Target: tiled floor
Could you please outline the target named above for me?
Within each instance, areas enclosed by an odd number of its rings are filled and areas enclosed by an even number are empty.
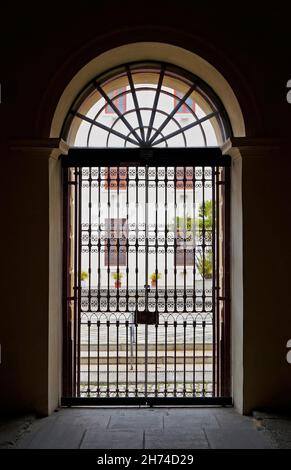
[[[275,447],[269,433],[253,418],[240,416],[233,408],[93,408],[73,408],[71,409],[62,409],[47,418],[35,420],[28,428],[23,431],[14,444],[16,448],[41,449],[73,448],[90,449],[203,449],[207,448],[220,449],[262,449]]]

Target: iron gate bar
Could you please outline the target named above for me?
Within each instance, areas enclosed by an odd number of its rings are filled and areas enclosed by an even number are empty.
[[[217,370],[216,380],[217,384],[217,388],[218,394],[220,391],[220,374],[221,370],[220,365],[221,355],[220,346],[220,328],[219,307],[218,298],[220,294],[219,290],[220,284],[220,271],[219,267],[220,265],[219,234],[216,238],[216,244],[215,248],[216,252],[216,277],[215,275],[216,283],[215,297],[216,313],[216,318],[215,339],[217,346],[216,355],[217,353],[217,362],[216,366]],[[216,183],[215,194],[215,198],[217,202],[215,209],[216,209],[216,225],[215,229],[217,233],[219,233],[220,221],[220,211],[218,206],[219,196],[219,183],[220,173],[219,168],[217,168],[215,177]]]
[[[128,312],[129,306],[129,275],[128,277],[129,271],[129,238],[127,235],[126,242],[126,308]],[[129,226],[129,172],[127,169],[126,174],[126,222],[127,232],[128,234]]]
[[[183,170],[183,221],[184,219],[183,228],[183,252],[184,250],[183,257],[183,277],[184,287],[183,292],[184,312],[186,309],[186,227],[187,229],[186,215],[186,169],[184,165]]]
[[[77,306],[75,311],[76,323],[77,326],[75,339],[77,347],[77,370],[75,371],[75,375],[77,372],[77,390],[78,396],[80,393],[80,377],[81,373],[80,356],[81,330],[81,316],[76,313],[81,311],[81,269],[80,270],[81,262],[81,256],[82,234],[81,217],[82,211],[81,207],[82,201],[82,174],[79,168],[75,168],[76,187],[77,193],[76,199],[77,203],[77,216],[75,224],[76,230],[76,246],[78,247],[76,255],[75,270],[77,283],[74,284],[76,299],[77,297]]]
[[[61,406],[67,407],[76,406],[116,406],[114,405],[123,406],[189,406],[233,406],[233,401],[231,397],[227,396],[222,396],[218,397],[142,397],[117,397],[119,398],[111,397],[98,398],[88,397],[61,397]]]
[[[149,182],[148,165],[146,165],[145,170],[145,230],[145,287],[146,285],[145,292],[145,312],[149,311],[148,305],[149,299],[148,300],[149,292],[147,285],[149,272],[148,271],[148,264],[149,262],[147,254],[149,253],[149,242],[148,211],[149,193],[148,195],[149,189]],[[145,389],[144,393],[147,398],[148,376],[148,324],[145,324],[144,329],[145,327],[145,356],[144,375]],[[136,304],[136,308],[138,311],[138,307]]]
[[[216,244],[216,240],[219,240],[219,235],[216,235],[217,228],[216,225],[217,211],[217,207],[216,207],[220,200],[216,196],[216,175],[220,168],[216,168],[212,168],[212,202],[213,200],[212,209],[212,231],[211,235],[212,239],[212,267],[213,265],[212,274],[212,303],[214,311],[213,319],[212,338],[213,348],[212,346],[213,362],[212,380],[213,386],[213,395],[215,395],[215,390],[217,390],[216,377],[216,369],[217,355],[216,351],[217,345],[216,331],[217,317],[217,313],[216,294],[218,285],[217,278],[218,273],[217,272],[219,260],[217,258],[218,253]]]
[[[220,149],[216,147],[198,148],[184,148],[180,149],[174,148],[151,148],[152,157],[148,157],[148,150],[132,148],[125,149],[123,148],[106,148],[102,149],[90,148],[81,148],[75,147],[69,149],[68,154],[61,156],[62,164],[63,168],[78,167],[95,167],[108,166],[109,161],[111,167],[117,165],[124,166],[129,165],[143,166],[148,163],[152,166],[177,166],[177,162],[181,162],[181,165],[208,167],[218,166],[223,167],[230,167],[231,163],[231,157],[227,155],[223,155]]]
[[[202,171],[202,212],[203,216],[202,221],[202,270],[203,274],[202,281],[202,306],[203,312],[205,309],[205,169],[203,166]]]

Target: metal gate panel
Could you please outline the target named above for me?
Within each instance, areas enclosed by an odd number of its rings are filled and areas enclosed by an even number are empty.
[[[77,160],[74,167],[65,163],[65,275],[64,324],[66,336],[64,344],[64,403],[82,403],[82,399],[100,402],[142,402],[153,403],[206,401],[230,395],[227,383],[228,369],[227,330],[229,326],[229,308],[228,234],[225,227],[228,212],[229,160],[215,158],[204,164],[192,158],[153,158],[153,154],[130,161],[128,150],[126,159],[117,157],[111,167],[102,162],[88,166]]]

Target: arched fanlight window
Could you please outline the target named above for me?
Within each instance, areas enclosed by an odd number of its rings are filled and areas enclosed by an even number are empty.
[[[231,134],[230,124],[224,109],[219,99],[205,83],[195,75],[175,66],[163,63],[151,62],[138,62],[124,65],[110,70],[97,77],[82,91],[73,104],[65,122],[62,135],[71,146],[100,148],[109,147],[199,147],[220,146]]]

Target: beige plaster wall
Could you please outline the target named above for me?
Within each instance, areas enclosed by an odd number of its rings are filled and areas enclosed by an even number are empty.
[[[273,409],[291,409],[291,369],[286,360],[286,344],[291,335],[291,314],[290,279],[291,252],[290,248],[291,218],[290,178],[291,170],[290,152],[284,153],[282,149],[267,141],[264,146],[250,149],[242,149],[242,179],[244,278],[244,365],[243,409],[246,414],[255,409],[266,408]]]
[[[41,413],[46,413],[48,406],[48,303],[49,286],[48,282],[49,240],[49,196],[48,160],[17,150],[10,153],[2,167],[6,173],[2,181],[1,220],[5,221],[2,226],[1,265],[5,273],[2,284],[0,326],[0,340],[2,347],[2,362],[0,366],[0,387],[1,393],[0,408],[2,412],[35,410]]]

